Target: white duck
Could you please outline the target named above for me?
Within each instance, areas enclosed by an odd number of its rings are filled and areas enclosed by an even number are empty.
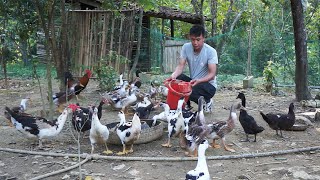
[[[91,154],[93,154],[95,145],[98,143],[104,143],[106,148],[106,151],[102,152],[106,154],[110,154],[113,152],[109,150],[107,145],[107,141],[109,137],[109,131],[107,127],[107,126],[101,124],[101,123],[98,117],[98,110],[96,107],[92,107],[91,110],[92,111],[93,111],[91,123],[91,126],[89,138],[91,143],[92,148],[91,150]]]
[[[206,161],[205,152],[206,150],[209,146],[209,144],[207,140],[204,140],[199,146],[198,155],[198,159],[196,168],[194,170],[190,170],[186,175],[186,180],[195,180],[193,179],[202,180],[210,180],[210,175],[208,169],[208,167]]]
[[[117,134],[120,139],[123,146],[123,151],[116,154],[121,155],[122,155],[134,152],[133,151],[133,143],[140,137],[141,129],[141,124],[140,119],[137,114],[136,112],[133,117],[132,122],[126,122],[125,115],[121,110],[118,114],[119,118],[120,118],[120,122],[116,130],[117,132]],[[129,151],[128,149],[127,151],[126,147],[128,144],[130,147]]]
[[[42,148],[42,139],[44,138],[48,138],[56,136],[60,133],[63,128],[64,125],[67,118],[68,114],[72,112],[72,110],[77,108],[76,106],[70,105],[68,106],[70,107],[65,108],[61,115],[55,120],[53,121],[48,121],[47,119],[40,117],[35,117],[28,115],[22,115],[15,113],[10,109],[6,106],[6,111],[8,112],[11,117],[11,121],[13,125],[14,125],[16,129],[28,137],[33,138],[38,138],[39,142],[39,148]]]
[[[180,138],[184,138],[185,137],[181,137],[183,132],[185,128],[185,124],[184,119],[182,112],[182,106],[184,102],[184,97],[183,97],[178,100],[178,103],[176,111],[173,113],[169,113],[171,112],[167,110],[169,109],[165,107],[165,114],[168,124],[168,139],[167,143],[161,145],[164,147],[172,147],[170,138],[173,136],[181,135],[180,136]],[[165,106],[167,105],[163,104],[161,104]]]

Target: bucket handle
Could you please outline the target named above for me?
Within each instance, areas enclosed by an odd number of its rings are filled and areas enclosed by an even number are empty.
[[[187,94],[178,92],[174,90],[171,86],[171,84],[173,81],[173,80],[169,81],[167,80],[163,83],[167,86],[168,86],[169,89],[174,93],[181,96],[185,97],[186,96],[190,96],[192,92],[191,90],[188,94],[187,92]],[[182,81],[180,80],[174,80],[176,81]]]

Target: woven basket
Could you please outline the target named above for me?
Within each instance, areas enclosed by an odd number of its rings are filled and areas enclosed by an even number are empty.
[[[150,142],[158,139],[162,136],[163,132],[163,123],[160,121],[156,121],[156,122],[155,126],[151,127],[153,120],[147,119],[145,120],[141,120],[141,132],[140,136],[138,140],[133,143],[136,144],[142,144]],[[113,122],[115,123],[110,123],[106,125],[109,129],[109,137],[107,143],[117,145],[121,145],[121,142],[116,132],[116,128],[119,123],[120,122]]]

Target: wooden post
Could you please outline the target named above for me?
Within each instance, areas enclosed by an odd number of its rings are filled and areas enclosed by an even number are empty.
[[[251,22],[249,31],[248,40],[248,54],[247,67],[246,76],[243,80],[243,88],[252,88],[253,86],[253,76],[251,76],[251,59],[252,43],[252,31],[254,16],[254,10],[253,8],[252,13]]]
[[[110,43],[109,54],[109,66],[113,65],[112,64],[112,59],[111,55],[112,57],[113,45],[113,41],[114,31],[115,17],[114,13],[112,13],[112,18],[111,16],[112,21],[111,28]]]
[[[174,38],[174,22],[171,18],[170,20],[170,24],[171,32],[171,37]]]

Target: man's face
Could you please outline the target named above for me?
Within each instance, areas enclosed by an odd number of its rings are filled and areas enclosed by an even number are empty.
[[[190,35],[190,39],[193,47],[194,49],[194,51],[199,52],[201,49],[204,43],[205,39],[203,36],[204,35],[197,36],[197,37],[194,35]]]

